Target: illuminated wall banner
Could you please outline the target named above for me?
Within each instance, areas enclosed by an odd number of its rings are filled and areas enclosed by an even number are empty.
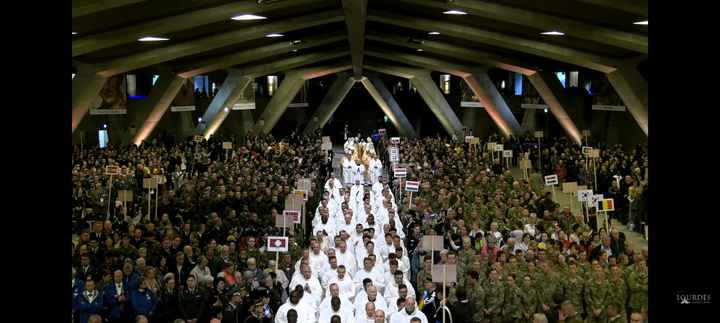
[[[548,109],[549,107],[548,105],[544,104],[525,103],[524,103],[520,106],[524,109],[537,109],[541,110]]]
[[[472,101],[462,101],[461,103],[461,107],[476,108],[484,108],[484,104],[480,102]]]
[[[592,105],[592,110],[614,111],[618,111],[622,112],[626,110],[626,107],[624,106],[610,105],[606,105],[594,104],[596,105]]]
[[[171,108],[171,112],[178,112],[195,111],[196,109],[197,108],[193,105],[189,105],[191,106],[172,106]]]
[[[256,109],[256,107],[255,102],[248,102],[244,103],[237,103],[232,106],[232,110],[252,110]]]
[[[127,109],[90,109],[90,112],[89,110],[90,115],[123,115],[127,114]]]

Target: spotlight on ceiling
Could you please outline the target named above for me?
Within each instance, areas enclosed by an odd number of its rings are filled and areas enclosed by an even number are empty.
[[[450,15],[467,15],[467,12],[459,10],[446,10],[448,11],[444,11],[443,14]]]
[[[303,42],[302,40],[294,40],[293,39],[292,44],[295,45],[299,44]]]
[[[260,20],[267,19],[267,17],[251,14],[240,14],[242,15],[238,15],[231,18],[232,20],[241,21],[245,21]]]
[[[143,42],[150,42],[165,41],[169,40],[169,38],[157,37],[151,36],[149,36],[138,39],[138,41]]]
[[[428,35],[440,35],[440,32],[434,31],[430,31],[432,32],[428,32]]]
[[[422,40],[414,38],[409,38],[408,41],[412,43],[419,44],[423,44],[424,42],[424,40]]]
[[[642,21],[635,22],[632,24],[639,25],[648,25],[648,20],[646,20]]]
[[[266,37],[271,38],[279,37],[283,37],[284,35],[277,33],[270,33],[272,34],[267,34]]]
[[[79,33],[75,32],[72,32],[72,35],[76,35]]]
[[[418,53],[419,52],[422,52],[425,51],[421,48],[417,48]]]
[[[561,36],[566,35],[562,32],[556,31],[550,31],[546,32],[543,32],[540,34],[544,35]]]

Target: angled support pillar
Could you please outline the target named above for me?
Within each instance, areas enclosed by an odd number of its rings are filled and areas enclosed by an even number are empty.
[[[463,138],[462,125],[458,118],[445,99],[443,95],[432,80],[429,71],[422,71],[412,76],[411,81],[415,86],[423,99],[438,119],[450,136],[456,135],[459,138]]]
[[[625,104],[628,110],[645,134],[648,135],[648,92],[647,83],[634,65],[627,64],[616,70],[607,74],[608,80]]]
[[[252,84],[253,78],[243,74],[239,71],[235,70],[229,70],[227,76],[220,89],[211,102],[203,116],[203,120],[207,120],[207,125],[204,130],[199,125],[195,131],[203,136],[207,139],[218,129],[229,113],[225,108],[230,106],[235,103],[242,94],[246,87]]]
[[[466,83],[476,96],[480,98],[485,105],[485,109],[506,138],[514,134],[519,134],[523,132],[520,125],[511,111],[504,99],[490,79],[486,71],[476,71],[464,77]]]
[[[92,103],[98,96],[108,78],[96,74],[96,70],[92,67],[88,66],[78,66],[78,72],[74,80],[72,80],[72,132],[74,132],[87,113]]]
[[[333,113],[334,113],[355,83],[355,80],[351,77],[350,73],[343,72],[338,74],[336,79],[318,107],[314,115],[308,123],[304,131],[307,134],[314,132],[318,129],[322,129]]]
[[[408,137],[416,137],[416,134],[411,124],[392,95],[378,76],[372,73],[368,73],[361,81],[363,85],[395,127],[399,132],[401,136]]]
[[[142,123],[133,139],[134,145],[139,145],[149,136],[160,121],[182,87],[186,79],[170,72],[163,72],[160,76],[156,84],[152,88],[149,96],[142,105],[140,109],[146,117],[144,117]]]
[[[252,110],[242,110],[240,111],[239,111],[241,119],[241,128],[240,130],[243,137],[252,129],[255,122],[254,119],[253,115]]]
[[[532,84],[544,101],[549,107],[552,113],[571,139],[578,145],[582,144],[582,136],[576,125],[566,111],[564,107],[569,107],[567,99],[563,93],[564,90],[557,77],[550,72],[544,71],[540,71],[532,74],[526,75]]]
[[[254,128],[256,134],[268,134],[273,128],[301,88],[305,81],[303,72],[295,70],[296,71],[288,71],[280,85],[261,115]]]

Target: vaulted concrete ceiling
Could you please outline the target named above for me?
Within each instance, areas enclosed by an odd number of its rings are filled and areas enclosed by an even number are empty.
[[[317,46],[343,41],[351,47],[349,53],[356,79],[361,77],[366,41],[382,42],[411,49],[422,48],[427,52],[439,54],[450,53],[449,57],[464,56],[466,61],[523,73],[532,70],[568,65],[610,73],[625,61],[647,57],[647,26],[633,25],[636,20],[647,20],[647,0],[597,1],[593,0],[532,2],[516,0],[402,0],[394,1],[372,0],[249,0],[241,1],[219,0],[192,1],[188,0],[132,0],[106,1],[74,0],[73,7],[72,57],[74,61],[91,64],[103,77],[163,65],[186,75],[209,72],[245,63],[251,58],[258,61],[283,53],[302,54],[324,49]],[[253,14],[267,17],[261,20],[235,21],[230,18],[242,14]],[[166,37],[168,41],[148,43],[137,41],[144,36]],[[566,36],[546,36],[539,33],[552,30],[563,31]],[[442,12],[451,9],[464,10],[468,15],[447,15]],[[284,37],[266,38],[269,33],[282,33]],[[431,31],[440,32],[440,35],[427,35]]]

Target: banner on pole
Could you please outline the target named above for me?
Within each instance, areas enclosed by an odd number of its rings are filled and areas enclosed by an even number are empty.
[[[121,174],[121,170],[120,166],[112,165],[110,166],[106,166],[105,169],[105,175],[112,176],[118,176]]]
[[[597,202],[597,210],[603,212],[612,211],[616,210],[614,208],[614,199],[610,198],[611,199],[603,199]]]
[[[600,149],[592,149],[590,152],[589,157],[594,158],[599,158],[600,156]]]
[[[513,151],[511,150],[503,150],[503,157],[508,158],[512,158],[513,156]]]
[[[156,189],[158,185],[156,178],[146,178],[144,179],[143,180],[143,188],[148,189]]]
[[[577,192],[578,189],[577,182],[564,182],[562,186],[562,191],[565,193],[573,193]]]
[[[547,186],[559,185],[557,184],[559,183],[557,175],[553,174],[555,175],[548,175],[544,177],[546,187]]]
[[[496,143],[494,142],[488,142],[486,146],[488,151],[495,151]]]
[[[589,200],[593,195],[593,191],[591,190],[579,190],[578,189],[577,194],[578,201],[583,202],[585,202]]]
[[[400,144],[400,137],[391,137],[390,140],[391,143],[394,144]]]
[[[284,210],[283,213],[276,216],[276,220],[275,227],[281,228],[286,227],[284,228],[290,227],[294,224],[300,224],[300,212],[293,210]]]
[[[201,135],[195,135],[194,137],[194,141],[197,142],[202,142],[204,139],[205,138]]]
[[[593,194],[588,203],[589,204],[593,206],[597,205],[598,203],[604,199],[604,198],[603,194]]]
[[[397,178],[405,178],[407,175],[407,168],[403,167],[397,167],[393,168],[394,177]]]
[[[444,283],[448,284],[457,282],[457,264],[447,264],[445,265],[433,265],[431,269],[432,281],[438,283]]]
[[[232,149],[233,145],[232,142],[223,142],[222,146],[224,150],[225,149],[228,150]]]
[[[440,250],[444,249],[444,241],[442,236],[438,235],[425,235],[424,237],[423,235],[421,242],[421,246],[422,250],[426,251],[435,250]]]
[[[503,144],[496,144],[494,150],[498,152],[502,152],[504,149],[504,148]]]
[[[475,138],[474,136],[473,136],[465,136],[465,143],[471,143],[474,137]]]
[[[519,163],[519,167],[522,169],[530,169],[531,167],[531,161],[528,159],[521,159]]]
[[[120,190],[118,193],[118,199],[122,202],[132,202],[133,200],[133,191],[127,190]]]
[[[270,252],[287,252],[288,250],[289,238],[287,237],[273,236],[269,236],[267,242],[267,251]]]
[[[408,192],[417,192],[419,191],[420,181],[406,181],[405,184],[405,190]]]
[[[586,137],[590,137],[591,135],[591,131],[589,130],[583,130],[582,133],[582,135]]]
[[[594,149],[591,147],[587,146],[583,146],[582,149],[582,154],[586,156],[590,156],[591,152]]]
[[[293,193],[304,201],[307,202],[308,200],[308,192],[307,190],[303,190],[297,189],[293,191]]]
[[[544,132],[542,131],[536,131],[534,134],[535,138],[543,138],[544,136]]]

